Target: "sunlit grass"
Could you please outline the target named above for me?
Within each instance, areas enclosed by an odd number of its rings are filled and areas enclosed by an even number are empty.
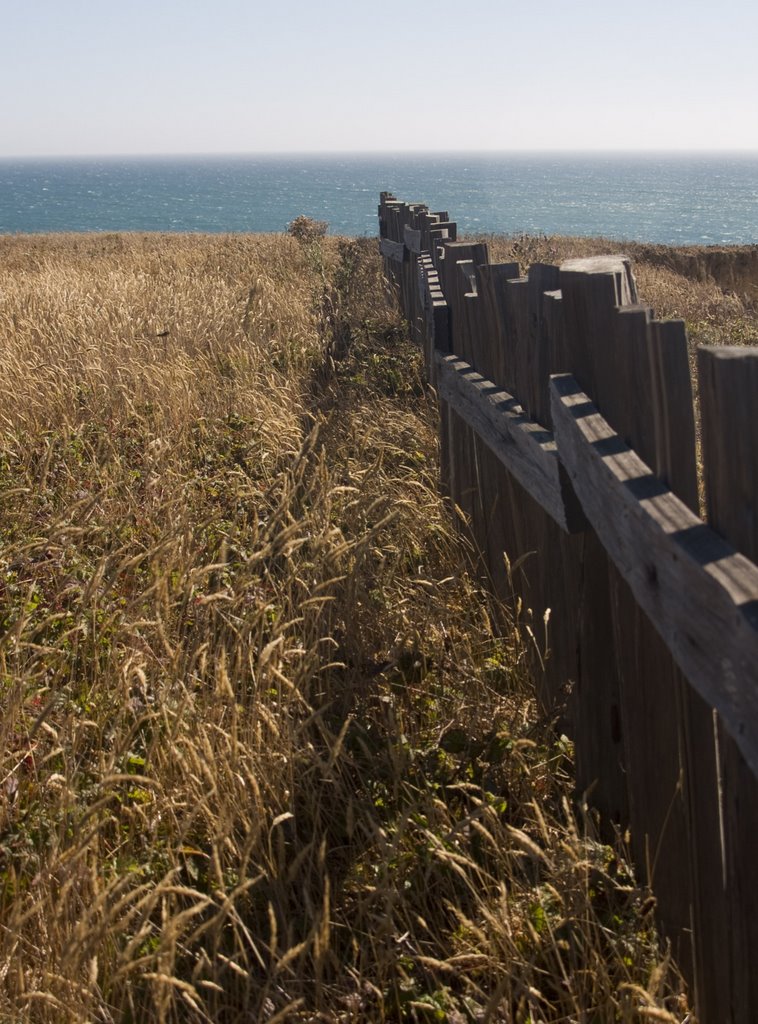
[[[539,719],[518,623],[503,636],[492,624],[505,618],[473,579],[449,510],[438,495],[435,407],[396,312],[388,306],[373,243],[279,237],[124,236],[0,239],[0,911],[0,1017],[9,1021],[546,1021],[682,1020],[681,984],[654,929],[648,894],[636,884],[622,850],[601,845],[571,803],[572,745]]]

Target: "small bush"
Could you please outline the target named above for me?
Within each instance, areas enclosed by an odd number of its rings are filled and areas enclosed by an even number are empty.
[[[304,215],[300,215],[287,225],[287,233],[302,244],[309,244],[325,237],[328,230],[328,222],[317,220]]]

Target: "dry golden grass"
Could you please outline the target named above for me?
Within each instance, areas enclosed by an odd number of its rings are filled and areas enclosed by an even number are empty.
[[[478,1021],[520,1022],[682,1020],[686,1011],[680,980],[654,930],[649,895],[635,883],[622,851],[601,845],[571,808],[571,747],[537,716],[520,631],[499,635],[491,623],[503,617],[472,579],[437,486],[435,411],[396,313],[388,308],[372,243],[258,237],[65,236],[0,239],[0,908],[0,1018],[9,1022]]]

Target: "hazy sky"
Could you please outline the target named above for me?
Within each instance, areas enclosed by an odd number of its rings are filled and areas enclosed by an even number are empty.
[[[269,0],[0,0],[0,156],[235,152],[568,149],[758,149],[758,4],[753,0],[644,0],[600,3],[577,0],[474,0],[382,0]]]

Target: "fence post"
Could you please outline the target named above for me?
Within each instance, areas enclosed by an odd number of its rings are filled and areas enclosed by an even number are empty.
[[[613,607],[615,651],[619,677],[623,741],[629,794],[632,847],[637,868],[656,893],[658,920],[670,941],[680,967],[687,978],[692,980],[692,835],[684,792],[690,790],[683,714],[689,705],[691,692],[665,644],[613,564],[609,577]],[[631,306],[618,308],[607,343],[617,385],[606,395],[600,384],[596,399],[606,419],[632,449],[689,505],[697,504],[693,403],[686,335],[681,322],[665,326],[652,321],[652,312],[644,307]]]
[[[579,599],[579,671],[570,711],[575,742],[578,793],[588,792],[588,803],[599,811],[604,830],[609,831],[611,824],[626,825],[629,819],[628,798],[621,719],[621,700],[618,667],[615,653],[609,559],[595,532],[591,530],[586,533],[582,558],[582,578]],[[562,295],[566,370],[573,374],[584,391],[594,399],[601,392],[611,398],[615,386],[612,359],[607,347],[616,307],[636,303],[636,292],[629,262],[625,256],[568,261],[560,267],[560,282]]]
[[[480,559],[480,571],[486,565],[488,511],[482,483],[484,457],[481,444],[473,430],[448,406],[443,433],[447,432],[450,466],[451,498],[467,517],[471,536]],[[453,352],[470,362],[479,331],[477,302],[478,298],[471,290],[474,272],[464,272],[477,264],[489,262],[486,244],[445,241],[442,245],[438,269],[443,293],[448,305],[450,330],[450,344]]]
[[[699,349],[698,362],[702,425],[703,457],[708,520],[711,526],[739,551],[754,562],[758,561],[758,436],[755,429],[755,411],[758,401],[758,348],[716,347]],[[721,773],[724,876],[723,900],[726,907],[728,948],[719,952],[729,957],[728,989],[722,992],[719,1018],[714,1004],[713,1019],[738,1024],[755,1020],[758,1013],[758,855],[755,847],[758,836],[758,782],[726,730],[719,723],[717,731]],[[713,878],[713,889],[718,892],[719,878]],[[724,983],[721,971],[715,981]]]

